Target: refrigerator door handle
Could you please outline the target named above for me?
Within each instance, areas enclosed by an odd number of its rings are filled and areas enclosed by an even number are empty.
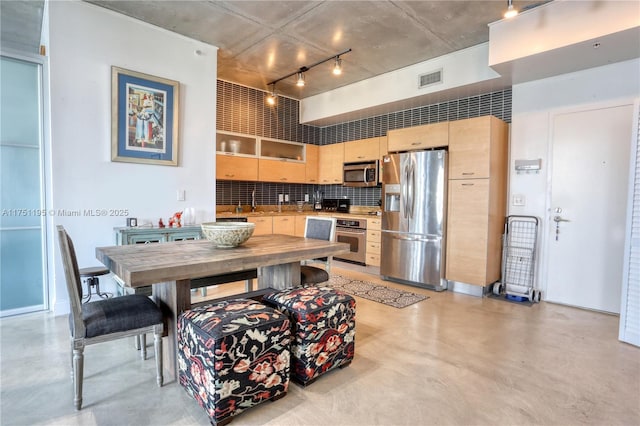
[[[410,241],[435,242],[441,240],[441,237],[432,235],[415,236],[393,235],[390,237],[397,240]]]
[[[408,166],[405,166],[403,170],[404,178],[401,183],[402,187],[402,196],[404,201],[403,206],[403,215],[405,219],[408,217]]]
[[[411,197],[410,202],[410,218],[414,219],[415,203],[415,164],[412,163],[410,169],[410,181],[411,185],[410,190]]]

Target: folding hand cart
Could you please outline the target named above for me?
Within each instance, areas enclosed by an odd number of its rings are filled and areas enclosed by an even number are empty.
[[[502,267],[502,282],[494,284],[493,293],[497,295],[504,293],[509,300],[523,301],[527,299],[531,302],[540,302],[540,291],[534,288],[534,278],[535,260],[539,221],[537,217],[531,216],[522,216],[514,215],[506,218],[503,240]]]

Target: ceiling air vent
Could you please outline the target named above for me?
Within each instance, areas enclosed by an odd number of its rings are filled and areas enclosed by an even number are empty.
[[[442,83],[442,69],[440,69],[435,71],[419,75],[419,88],[424,88],[436,84]]]

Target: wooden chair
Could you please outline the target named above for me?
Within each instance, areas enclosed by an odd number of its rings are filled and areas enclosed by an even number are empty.
[[[153,333],[157,373],[157,385],[162,387],[163,381],[162,348],[163,316],[159,308],[149,297],[141,295],[129,295],[81,304],[82,291],[79,270],[72,240],[62,226],[57,226],[58,236],[66,279],[70,302],[71,361],[74,386],[74,403],[76,410],[80,410],[82,405],[83,367],[84,346],[109,341],[125,337],[143,335],[147,333]],[[141,354],[142,358],[146,360],[146,346],[143,338]]]
[[[315,284],[328,281],[331,267],[332,256],[329,257],[309,260],[303,262],[301,266],[301,285]],[[336,225],[336,218],[317,216],[307,216],[305,226],[305,238],[311,238],[331,241],[335,241]],[[321,263],[325,266],[321,268],[308,265],[311,263]]]

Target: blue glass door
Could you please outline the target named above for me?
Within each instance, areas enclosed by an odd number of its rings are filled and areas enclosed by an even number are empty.
[[[45,226],[46,212],[43,200],[42,119],[42,64],[2,56],[0,64],[0,268],[0,317],[46,309],[45,250]]]

